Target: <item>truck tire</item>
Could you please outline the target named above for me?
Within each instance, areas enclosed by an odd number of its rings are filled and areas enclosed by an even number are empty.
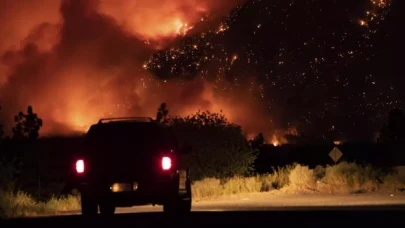
[[[187,185],[187,194],[183,195],[176,195],[172,198],[165,202],[163,206],[163,211],[166,213],[188,213],[191,211],[192,203],[191,184],[188,180]]]
[[[187,198],[181,198],[181,202],[178,204],[180,204],[179,208],[179,212],[184,213],[189,213],[191,211],[192,203],[191,197]]]
[[[100,214],[103,216],[113,216],[115,212],[116,206],[113,204],[108,200],[101,200],[99,207],[100,207]]]
[[[86,194],[81,194],[81,207],[82,215],[87,217],[88,216],[96,216],[98,213],[98,204],[95,198],[90,195]]]

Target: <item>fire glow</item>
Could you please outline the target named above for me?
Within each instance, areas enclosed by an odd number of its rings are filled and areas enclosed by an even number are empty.
[[[41,136],[71,134],[72,132],[83,133],[100,118],[132,115],[155,116],[157,107],[163,102],[167,103],[171,115],[187,115],[203,110],[222,112],[229,120],[242,126],[248,132],[264,132],[271,131],[271,124],[265,124],[265,129],[261,129],[264,124],[245,117],[252,116],[265,121],[268,116],[257,109],[258,105],[247,95],[241,98],[238,90],[223,97],[216,96],[212,85],[200,77],[188,82],[181,82],[177,79],[169,80],[160,80],[143,68],[144,63],[157,48],[147,45],[149,41],[167,43],[181,36],[186,36],[195,24],[214,11],[216,15],[226,15],[242,0],[208,1],[168,0],[145,0],[141,1],[111,0],[73,1],[41,0],[40,3],[25,1],[8,1],[3,9],[14,9],[9,12],[0,10],[0,22],[11,29],[8,37],[0,37],[0,52],[4,58],[0,65],[0,98],[3,107],[2,114],[6,120],[6,128],[11,129],[14,114],[30,105],[34,106],[34,110],[44,121],[44,126],[41,130]],[[27,22],[20,26],[19,21]]]

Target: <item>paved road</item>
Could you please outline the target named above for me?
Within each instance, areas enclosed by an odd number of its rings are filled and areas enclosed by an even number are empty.
[[[263,193],[211,201],[194,202],[192,211],[197,212],[214,212],[237,211],[286,211],[297,210],[301,211],[316,210],[320,208],[323,210],[336,210],[334,209],[356,210],[363,207],[363,210],[375,210],[380,208],[377,206],[390,206],[391,209],[396,210],[405,206],[405,193],[400,192],[396,193],[380,193],[349,195],[331,195],[327,194],[321,195],[296,195],[274,194],[263,194]],[[163,212],[162,206],[138,206],[129,208],[117,208],[116,214],[150,212]],[[79,215],[80,211],[62,213],[62,215]]]
[[[42,226],[79,226],[85,224],[118,227],[118,225],[135,225],[135,227],[146,227],[168,225],[179,227],[205,227],[209,225],[229,225],[233,226],[252,225],[282,226],[295,225],[301,227],[309,226],[314,227],[362,227],[366,225],[371,225],[397,226],[405,221],[405,193],[399,194],[375,194],[348,196],[314,195],[299,196],[283,195],[257,195],[206,202],[198,202],[193,205],[193,212],[186,215],[168,215],[161,212],[163,208],[150,206],[127,208],[119,208],[115,216],[108,218],[97,217],[90,219],[84,219],[76,212],[65,214],[59,216],[3,221],[0,227]]]

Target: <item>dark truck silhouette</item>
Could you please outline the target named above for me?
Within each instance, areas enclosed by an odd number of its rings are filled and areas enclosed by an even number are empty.
[[[75,179],[74,183],[81,194],[81,207],[83,215],[96,215],[99,207],[101,215],[114,215],[116,207],[130,207],[138,205],[163,205],[164,212],[189,212],[191,208],[191,185],[187,168],[180,168],[179,155],[191,152],[191,147],[187,145],[180,148],[174,135],[170,128],[159,123],[150,118],[136,117],[129,118],[102,119],[96,124],[92,125],[86,134],[84,150],[79,153],[75,160]]]

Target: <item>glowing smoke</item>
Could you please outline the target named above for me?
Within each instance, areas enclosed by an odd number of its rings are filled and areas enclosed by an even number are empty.
[[[217,97],[208,82],[198,77],[191,81],[183,82],[176,79],[168,81],[159,80],[142,68],[142,64],[156,50],[154,46],[145,44],[145,40],[168,41],[183,33],[203,16],[209,13],[222,16],[242,1],[236,0],[218,1],[214,0],[204,1],[181,0],[107,1],[59,1],[53,0],[31,1],[26,0],[16,1],[0,1],[0,52],[1,56],[0,69],[0,99],[3,104],[2,116],[5,121],[6,129],[11,129],[13,116],[19,111],[24,110],[30,104],[44,121],[43,134],[70,134],[74,130],[83,132],[98,119],[104,116],[143,115],[154,116],[160,102],[167,102],[172,115],[184,115],[194,113],[198,110],[222,111],[230,120],[242,125],[246,130],[256,133],[260,131],[265,132],[272,126],[266,123],[268,117],[261,113],[258,102],[251,100],[249,94],[240,95],[241,91],[235,91],[224,97]]]

